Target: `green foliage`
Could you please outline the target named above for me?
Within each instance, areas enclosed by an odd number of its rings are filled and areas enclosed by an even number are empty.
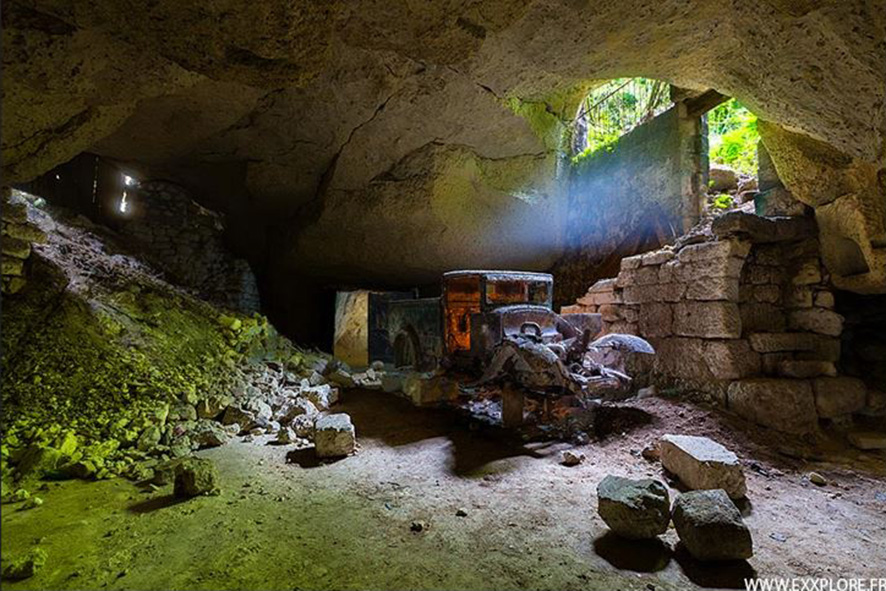
[[[639,125],[651,119],[668,108],[670,104],[668,85],[661,81],[642,78],[620,78],[611,80],[593,90],[583,102],[577,118],[581,123],[578,128],[586,128],[585,149],[572,157],[573,164],[577,164],[592,154],[605,150],[611,151],[618,139]]]
[[[708,112],[709,142],[709,153],[711,162],[722,164],[746,174],[755,175],[757,167],[757,155],[756,150],[759,139],[756,116],[735,99],[731,99]]]
[[[731,208],[734,204],[733,198],[727,194],[718,194],[714,199],[712,203],[714,208],[723,210]]]

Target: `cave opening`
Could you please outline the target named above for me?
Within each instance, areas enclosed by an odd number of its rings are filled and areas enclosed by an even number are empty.
[[[885,586],[881,539],[886,535],[886,184],[882,17],[870,3],[756,1],[752,3],[679,2],[563,3],[529,0],[460,3],[369,2],[130,3],[11,0],[3,5],[2,246],[1,573],[4,589],[480,589],[739,588],[772,581]]]

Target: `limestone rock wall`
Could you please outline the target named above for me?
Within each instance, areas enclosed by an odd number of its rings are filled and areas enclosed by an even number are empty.
[[[791,432],[815,430],[819,418],[839,419],[865,407],[865,383],[855,378],[837,376],[843,317],[834,311],[834,300],[813,227],[805,218],[763,218],[738,212],[722,216],[713,223],[714,238],[693,244],[691,238],[671,247],[623,259],[618,277],[597,281],[574,305],[562,308],[562,313],[595,312],[602,314],[605,331],[636,334],[648,339],[658,351],[649,370],[656,385],[699,393],[758,423]]]
[[[163,181],[147,181],[137,188],[128,188],[126,207],[117,231],[137,246],[146,258],[170,275],[178,284],[195,289],[202,297],[235,310],[250,313],[260,310],[260,300],[255,276],[246,260],[234,258],[223,242],[224,218],[196,204],[185,189],[174,183]]]
[[[356,284],[412,285],[430,280],[441,270],[478,264],[546,269],[561,256],[562,234],[535,231],[532,219],[562,228],[567,211],[557,187],[557,154],[581,96],[599,80],[640,74],[698,90],[712,88],[741,100],[763,118],[877,170],[883,170],[884,102],[882,59],[886,39],[881,1],[829,0],[821,2],[681,0],[574,3],[566,0],[488,0],[415,4],[405,0],[257,1],[244,3],[137,2],[133,0],[11,2],[3,7],[4,80],[2,146],[4,182],[25,181],[87,150],[133,165],[142,178],[169,178],[189,186],[201,202],[232,216],[232,232],[252,262],[270,270],[269,284],[284,285],[289,275],[310,276],[326,286],[335,279]],[[879,242],[877,226],[865,221],[867,241],[857,241],[871,270]],[[878,195],[857,191],[852,211],[863,212]],[[840,235],[849,235],[861,213],[846,218]],[[293,294],[284,290],[273,295],[284,309]],[[840,272],[850,290],[858,280]],[[779,145],[769,148],[779,169]]]
[[[0,206],[0,218],[2,218],[2,239],[0,243],[2,250],[2,294],[15,294],[26,285],[28,268],[27,264],[32,252],[32,245],[36,243],[42,243],[46,241],[46,234],[28,219],[27,205],[19,198],[13,198],[10,189],[4,189]]]

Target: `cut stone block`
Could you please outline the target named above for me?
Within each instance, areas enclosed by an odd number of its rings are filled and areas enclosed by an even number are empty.
[[[711,380],[712,377],[707,360],[704,340],[695,338],[671,338],[657,339],[653,344],[656,350],[654,358],[654,373],[676,378],[699,380]]]
[[[837,376],[837,371],[835,365],[831,362],[826,361],[804,360],[784,360],[778,364],[778,374],[785,377],[798,378],[812,378],[826,376]]]
[[[430,374],[413,373],[404,380],[403,389],[404,394],[417,406],[423,406],[436,404],[457,399],[459,392],[458,384],[454,381],[444,377]]]
[[[761,425],[789,433],[807,433],[817,430],[817,413],[811,384],[806,380],[767,378],[752,378],[733,382],[728,388],[727,397],[728,408],[736,414]]]
[[[750,251],[751,244],[747,241],[735,239],[737,240],[728,240],[712,241],[686,246],[679,251],[678,258],[681,262],[687,262],[702,261],[712,259],[723,259],[731,257],[745,258]]]
[[[729,277],[702,277],[687,286],[685,297],[690,300],[717,301],[721,300],[737,302],[739,299],[739,283],[737,278]]]
[[[620,262],[620,269],[625,270],[636,269],[640,267],[642,263],[642,255],[636,255],[632,256],[623,258]]]
[[[640,334],[649,337],[663,337],[672,335],[672,305],[664,303],[649,303],[639,308],[639,320]]]
[[[684,302],[675,304],[673,330],[675,334],[683,336],[694,336],[712,338],[738,338],[741,334],[741,320],[738,307],[734,302]]]
[[[839,336],[842,332],[844,318],[841,315],[829,310],[821,308],[811,308],[792,311],[789,316],[789,325],[792,329],[799,330],[805,330],[830,336]]]
[[[866,385],[859,379],[848,377],[826,377],[813,380],[813,388],[815,396],[815,404],[819,416],[825,418],[831,418],[859,411],[866,405]]]
[[[730,498],[739,499],[745,497],[747,492],[745,478],[737,456],[720,444],[706,437],[675,435],[662,436],[659,442],[659,448],[662,466],[675,475],[689,488],[699,490],[724,489]]]
[[[731,340],[715,340],[705,341],[705,359],[712,375],[716,379],[738,379],[755,375],[761,371],[761,361],[759,353],[753,351],[745,338]]]
[[[787,323],[784,313],[780,307],[770,304],[760,303],[740,304],[740,315],[743,330],[749,333],[770,331],[775,332],[782,332],[786,329]]]
[[[339,457],[348,455],[354,452],[356,445],[355,429],[348,414],[343,412],[319,417],[314,424],[314,438],[317,455],[321,457]]]
[[[608,475],[597,486],[598,513],[613,532],[625,538],[634,539],[652,538],[665,532],[670,522],[670,501],[667,487],[659,481],[651,479],[636,480]]]
[[[676,531],[681,541],[694,558],[704,561],[735,560],[747,559],[753,556],[753,546],[750,532],[745,524],[738,509],[723,490],[706,490],[689,492],[679,495],[674,505],[673,518]]]
[[[642,255],[641,260],[641,264],[645,266],[648,265],[660,265],[675,258],[675,254],[672,250],[666,249],[661,250],[653,251]]]
[[[765,353],[787,351],[809,351],[813,350],[815,345],[813,338],[809,335],[801,333],[754,333],[749,335],[749,341],[752,348],[758,352]]]

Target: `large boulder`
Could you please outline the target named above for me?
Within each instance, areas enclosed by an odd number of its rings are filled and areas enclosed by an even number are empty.
[[[747,491],[745,478],[737,456],[720,444],[706,437],[675,435],[662,436],[659,442],[660,457],[663,467],[678,477],[690,489],[724,489],[731,498],[737,499],[745,497]]]
[[[675,502],[672,516],[677,534],[686,548],[693,557],[703,561],[736,560],[746,559],[753,556],[753,548],[751,535],[738,510],[723,489],[712,490],[692,491],[679,495]]]
[[[737,190],[738,182],[738,173],[730,168],[722,165],[711,165],[709,173],[709,192],[714,193],[719,193],[733,191]]]
[[[354,452],[356,447],[355,429],[348,414],[343,412],[319,417],[314,424],[314,438],[317,455],[321,457],[339,457],[348,455]]]
[[[659,481],[651,479],[634,480],[608,474],[597,486],[598,513],[613,532],[625,538],[636,539],[652,538],[665,532],[670,521],[670,501],[667,487]]]
[[[175,470],[174,493],[175,497],[187,498],[206,495],[216,495],[220,494],[219,483],[219,472],[213,461],[203,458],[186,458],[179,463]]]

